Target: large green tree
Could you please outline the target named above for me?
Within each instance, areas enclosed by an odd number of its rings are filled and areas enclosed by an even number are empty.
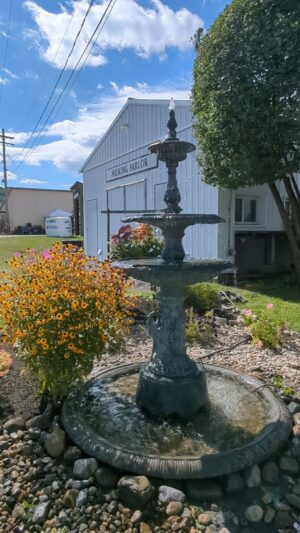
[[[196,138],[200,148],[199,159],[207,182],[225,188],[233,188],[268,183],[283,221],[289,242],[297,275],[300,283],[300,194],[295,175],[300,172],[300,0],[233,0],[204,35],[200,30],[195,36],[196,56],[194,67],[194,80],[192,96]],[[280,192],[282,182],[289,209]]]

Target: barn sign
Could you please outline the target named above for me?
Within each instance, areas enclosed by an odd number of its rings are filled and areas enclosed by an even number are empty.
[[[128,162],[119,165],[106,170],[106,180],[109,181],[120,178],[157,167],[158,163],[157,156],[154,154],[147,154]]]

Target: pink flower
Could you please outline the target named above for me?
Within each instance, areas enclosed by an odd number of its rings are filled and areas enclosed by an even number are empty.
[[[16,257],[20,257],[21,255],[21,253],[17,251],[18,252],[15,252],[14,256]]]
[[[48,249],[46,249],[42,251],[40,255],[45,259],[52,259],[52,256]]]
[[[271,303],[268,303],[266,306],[266,308],[271,309],[275,306]]]
[[[262,340],[258,340],[257,345],[256,344],[257,348],[262,349],[264,346],[264,344]]]
[[[252,311],[249,309],[242,309],[241,312],[241,314],[247,317],[253,316],[252,315]]]

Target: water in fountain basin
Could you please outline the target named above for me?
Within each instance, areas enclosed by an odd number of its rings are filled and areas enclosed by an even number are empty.
[[[208,372],[209,407],[190,420],[170,419],[163,420],[151,418],[135,404],[135,395],[137,384],[138,372],[124,374],[118,377],[92,381],[89,387],[83,390],[80,400],[81,411],[89,426],[113,445],[124,447],[128,452],[137,453],[141,451],[145,454],[166,457],[195,457],[239,447],[255,437],[265,425],[266,417],[266,408],[265,401],[260,396],[250,391],[245,384],[228,376],[225,378],[213,372]]]

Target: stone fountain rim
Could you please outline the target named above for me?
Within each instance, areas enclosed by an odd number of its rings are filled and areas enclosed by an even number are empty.
[[[216,477],[239,471],[265,460],[282,446],[287,440],[291,430],[291,415],[282,401],[273,394],[263,382],[251,376],[218,365],[205,365],[206,370],[216,372],[240,379],[247,387],[267,401],[269,405],[268,418],[264,428],[249,442],[240,447],[217,453],[196,457],[187,456],[181,457],[158,457],[154,455],[135,452],[129,452],[120,446],[111,443],[97,434],[94,430],[85,425],[85,438],[81,437],[84,432],[78,431],[78,411],[71,409],[72,401],[78,390],[70,393],[63,405],[62,412],[62,422],[71,439],[88,455],[121,470],[167,479],[195,479]],[[109,378],[138,371],[145,362],[121,365],[108,370],[103,370],[82,386],[86,387],[101,377]]]

